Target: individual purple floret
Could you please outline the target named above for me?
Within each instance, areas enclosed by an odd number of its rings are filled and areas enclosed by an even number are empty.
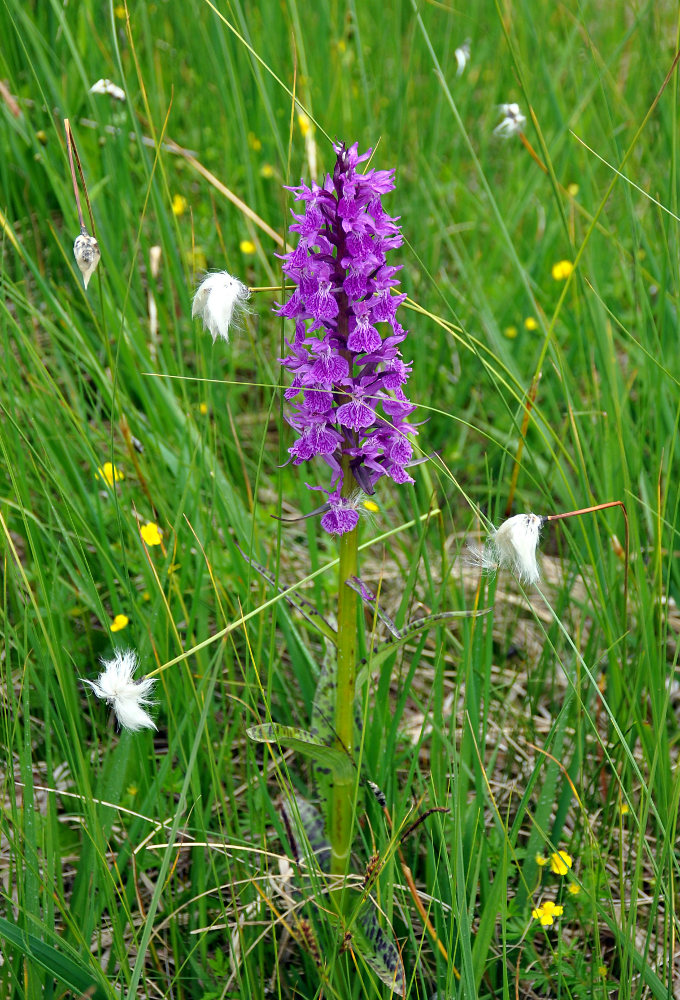
[[[411,369],[398,350],[407,333],[396,319],[397,308],[407,296],[398,293],[398,267],[386,264],[386,252],[403,244],[397,220],[384,212],[380,197],[394,188],[393,171],[370,170],[361,175],[355,168],[370,157],[371,150],[359,156],[356,144],[347,149],[343,143],[333,145],[338,158],[332,175],[327,175],[324,184],[291,188],[298,201],[304,202],[304,213],[294,215],[290,230],[299,237],[297,247],[282,258],[284,274],[296,286],[287,302],[277,308],[279,315],[295,321],[295,335],[281,364],[293,375],[284,397],[290,402],[287,420],[299,436],[289,450],[294,465],[319,457],[332,469],[329,488],[309,486],[327,493],[327,502],[322,508],[322,527],[331,534],[342,534],[356,527],[361,499],[374,493],[376,482],[385,474],[396,483],[414,482],[407,470],[414,462],[410,437],[418,433],[408,419],[414,408],[403,391]]]

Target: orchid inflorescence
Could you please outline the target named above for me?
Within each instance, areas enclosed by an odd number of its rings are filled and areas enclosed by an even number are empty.
[[[299,237],[297,246],[283,257],[283,271],[295,287],[289,299],[277,309],[281,316],[295,321],[294,337],[281,364],[294,376],[284,395],[291,405],[286,418],[298,436],[288,452],[296,466],[320,456],[332,470],[329,487],[308,486],[327,494],[321,525],[328,533],[340,535],[355,529],[363,500],[374,493],[375,483],[385,475],[398,484],[414,482],[407,470],[413,462],[413,447],[409,438],[418,432],[408,418],[414,409],[403,389],[411,370],[398,349],[407,333],[396,318],[397,309],[406,296],[397,292],[399,267],[386,264],[386,253],[403,243],[397,220],[385,214],[380,197],[394,188],[393,171],[371,169],[362,174],[355,169],[371,155],[340,143],[333,145],[337,158],[333,175],[328,174],[322,186],[314,182],[291,189],[304,206],[304,213],[294,215],[290,230]]]

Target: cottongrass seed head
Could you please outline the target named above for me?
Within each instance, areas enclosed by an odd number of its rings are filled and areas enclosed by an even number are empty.
[[[522,113],[517,103],[507,103],[498,105],[498,110],[503,116],[502,121],[494,128],[493,133],[503,138],[509,138],[520,133],[526,123],[526,118]]]
[[[146,678],[136,682],[132,679],[139,663],[135,650],[114,650],[113,660],[102,659],[103,669],[96,681],[84,680],[93,690],[97,696],[111,704],[121,727],[134,731],[144,728],[157,728],[151,717],[142,706],[151,703],[149,695],[155,683],[154,679]]]
[[[488,571],[495,571],[501,568],[510,569],[522,583],[535,584],[540,577],[536,554],[541,528],[545,519],[532,513],[515,515],[504,522],[499,528],[492,531],[483,548],[473,545],[469,546],[469,561]]]
[[[74,242],[73,249],[74,257],[83,277],[85,290],[87,289],[90,279],[94,273],[99,263],[101,257],[101,253],[96,238],[88,234],[86,229],[83,227],[80,234],[76,238]]]
[[[192,318],[200,316],[206,329],[212,334],[213,343],[219,337],[228,342],[230,325],[238,321],[239,313],[246,311],[246,304],[250,294],[249,290],[245,284],[225,271],[208,274],[199,286],[193,298],[192,311]]]

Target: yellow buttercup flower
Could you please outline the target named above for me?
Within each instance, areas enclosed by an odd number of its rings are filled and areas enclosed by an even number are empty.
[[[557,281],[562,281],[567,279],[571,274],[573,270],[573,263],[568,260],[561,260],[554,264],[551,271],[553,279]]]
[[[570,183],[567,187],[567,192],[570,197],[575,198],[579,191],[579,185],[575,183]]]
[[[265,163],[260,169],[260,176],[267,179],[274,177],[274,169],[271,164]]]
[[[515,339],[518,334],[518,330],[516,326],[512,325],[504,328],[504,336],[509,339]]]
[[[572,868],[573,861],[570,855],[564,851],[551,853],[551,871],[556,874],[562,876],[566,874],[568,870]]]
[[[563,907],[551,901],[547,901],[540,906],[532,910],[532,918],[540,920],[541,926],[549,926],[553,924],[555,917],[563,915]]]
[[[240,243],[240,249],[242,253],[248,255],[256,253],[256,246],[252,241],[248,240],[242,240]]]
[[[620,812],[621,816],[627,815],[630,812],[629,807],[627,803],[623,802],[620,806]]]
[[[151,546],[160,545],[162,541],[162,532],[158,525],[153,522],[148,522],[142,526],[140,530],[142,538],[147,546]]]
[[[524,321],[524,326],[527,331],[534,331],[538,329],[539,325],[537,320],[532,316],[528,316]]]
[[[202,415],[206,415],[208,412],[208,407],[207,403],[203,402],[202,401],[199,405],[199,411]]]
[[[535,860],[536,864],[540,867],[545,867],[548,863],[548,858],[539,853],[535,855]]]
[[[117,614],[114,618],[110,625],[110,629],[113,633],[121,630],[125,628],[129,623],[129,619],[126,615],[122,614]]]
[[[259,152],[262,148],[262,142],[252,131],[248,133],[248,144],[250,148],[254,151]]]
[[[113,486],[114,482],[122,481],[125,478],[124,473],[116,467],[111,462],[106,462],[103,466],[98,468],[95,478],[105,480],[108,486]]]
[[[179,194],[174,194],[172,202],[172,211],[175,216],[181,216],[186,211],[188,204],[186,198]]]
[[[573,895],[578,895],[581,890],[580,886],[576,883],[571,883],[568,887],[568,892]]]

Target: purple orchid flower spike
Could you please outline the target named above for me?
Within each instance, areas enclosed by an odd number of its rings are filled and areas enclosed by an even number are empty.
[[[386,475],[396,483],[413,483],[407,468],[414,463],[412,439],[418,432],[408,419],[414,408],[403,391],[411,369],[398,350],[407,333],[396,319],[397,309],[406,296],[398,293],[398,267],[386,264],[386,253],[403,243],[397,220],[385,214],[380,198],[394,188],[394,171],[375,170],[359,173],[356,168],[370,157],[371,150],[359,156],[356,143],[349,148],[341,143],[333,145],[337,158],[333,175],[327,175],[322,187],[315,183],[290,189],[304,205],[303,214],[294,213],[290,231],[299,237],[297,247],[284,256],[283,271],[295,287],[289,299],[277,309],[279,315],[295,321],[294,339],[281,363],[291,373],[292,381],[285,394],[290,406],[286,418],[298,437],[289,450],[294,465],[320,458],[331,468],[329,487],[318,486],[328,497],[321,523],[325,531],[339,535],[355,529],[364,498],[374,493],[377,481]],[[353,476],[355,490],[345,480],[345,476]]]

